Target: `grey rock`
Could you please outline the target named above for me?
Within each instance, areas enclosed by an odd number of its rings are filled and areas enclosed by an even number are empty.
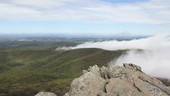
[[[123,66],[115,66],[111,68],[106,67],[102,67],[100,68],[96,65],[89,68],[88,70],[84,71],[84,74],[78,78],[74,79],[71,85],[71,88],[69,92],[64,95],[65,96],[170,96],[170,88],[164,85],[163,83],[156,79],[148,75],[143,72],[142,71],[140,67],[133,64],[123,64]]]
[[[35,95],[36,96],[58,96],[56,94],[49,92],[40,92]]]
[[[92,66],[90,66],[88,70],[90,72],[96,75],[101,76],[100,72],[100,68],[96,65]]]
[[[71,89],[69,93],[68,91],[67,95],[66,93],[65,96],[97,96],[98,94],[102,94],[105,89],[104,90],[105,86],[105,80],[99,76],[91,72],[87,72],[89,73],[86,73],[78,78],[77,78],[74,80],[73,81],[71,85]]]
[[[69,96],[69,93],[65,93],[65,95],[63,96]]]

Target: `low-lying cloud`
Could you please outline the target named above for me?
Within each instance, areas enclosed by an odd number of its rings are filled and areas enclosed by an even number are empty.
[[[99,42],[88,42],[78,45],[74,47],[69,47],[69,49],[89,48],[98,48],[106,50],[124,50],[129,49],[126,54],[124,54],[117,59],[110,62],[109,65],[110,66],[117,65],[121,65],[124,63],[133,63],[142,67],[143,71],[147,73],[148,74],[158,77],[170,78],[170,70],[169,72],[170,66],[170,39],[168,36],[164,35],[158,35],[152,37],[140,39],[136,39],[128,41],[119,41],[115,40]],[[134,50],[136,49],[142,49],[140,50]]]
[[[157,50],[155,49],[159,50],[166,47],[166,48],[169,47],[170,47],[170,44],[168,36],[164,35],[157,35],[152,37],[140,39],[136,39],[128,41],[121,41],[113,40],[109,41],[95,42],[88,42],[78,45],[74,47],[69,47],[72,49],[87,48],[98,48],[108,50],[118,50],[133,49],[138,49],[153,50]]]

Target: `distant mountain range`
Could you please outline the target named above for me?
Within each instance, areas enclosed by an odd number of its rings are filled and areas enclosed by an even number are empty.
[[[89,38],[93,39],[91,38],[96,39],[132,39],[137,38],[135,39],[141,38],[145,38],[150,36],[148,35],[119,35],[121,34],[117,35],[119,34],[111,35],[104,35],[106,36],[102,35],[95,35],[89,34],[91,35],[86,35],[70,34],[0,34],[0,38],[2,39],[9,38],[14,38],[12,39],[17,38],[82,38],[80,39],[84,38],[89,39],[87,38],[91,39]]]

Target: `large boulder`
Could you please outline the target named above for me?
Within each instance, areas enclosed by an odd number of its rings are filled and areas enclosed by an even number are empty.
[[[97,75],[93,74],[92,72],[89,72],[85,74],[81,76],[81,77],[74,80],[73,81],[71,85],[71,91],[69,92],[69,96],[97,96],[98,94],[102,94],[105,89],[104,88],[105,84],[105,80]]]
[[[71,88],[69,92],[64,95],[67,96],[170,96],[170,89],[161,82],[158,80],[150,76],[143,73],[140,67],[133,64],[124,64],[124,66],[115,66],[111,68],[106,67],[102,67],[100,68],[97,66],[90,67],[88,70],[84,70],[84,74],[78,78],[74,79],[71,85]]]

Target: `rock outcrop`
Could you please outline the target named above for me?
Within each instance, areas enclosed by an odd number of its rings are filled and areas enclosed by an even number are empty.
[[[99,67],[95,65],[96,66],[91,67],[87,70],[83,70],[84,74],[78,78],[74,79],[71,85],[71,88],[69,92],[64,95],[67,96],[170,96],[170,89],[161,82],[158,80],[150,76],[143,73],[140,67],[133,64],[125,64],[122,66],[115,66],[111,68],[103,67],[99,68]]]

